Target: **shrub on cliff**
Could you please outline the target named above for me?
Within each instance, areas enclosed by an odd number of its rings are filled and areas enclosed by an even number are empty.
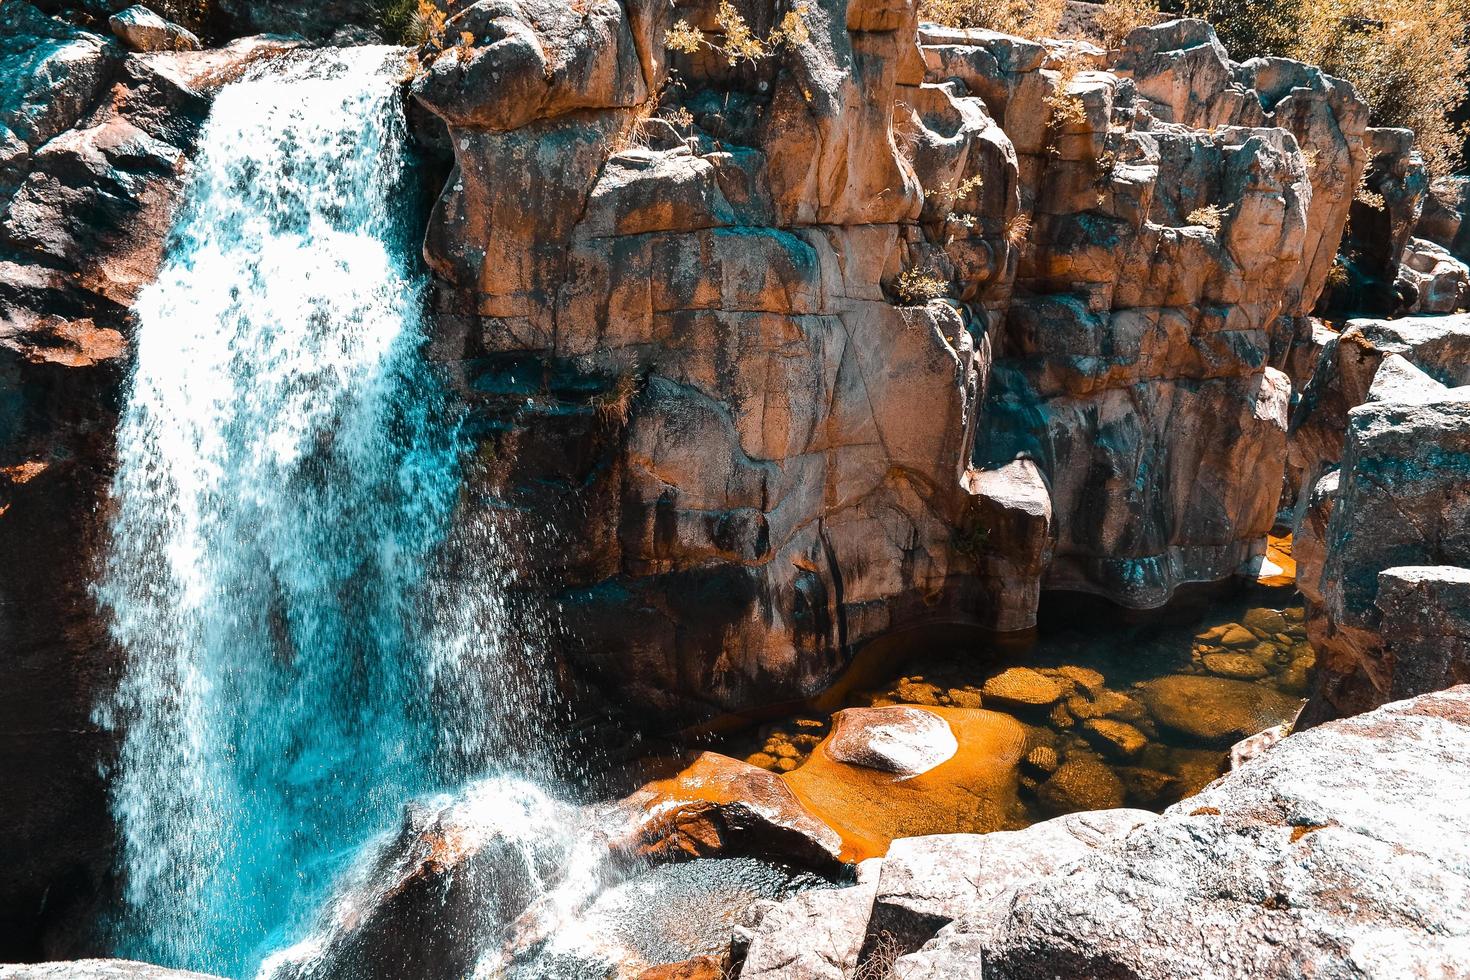
[[[1462,165],[1463,125],[1452,121],[1452,115],[1466,98],[1470,53],[1465,26],[1470,0],[1185,0],[1185,12],[1210,21],[1234,59],[1243,60],[1259,56],[1284,56],[1319,65],[1330,74],[1351,81],[1371,110],[1373,125],[1412,128],[1432,173],[1450,174]]]
[[[1055,34],[1065,9],[1065,0],[920,0],[920,19],[949,26],[965,28],[984,28],[1024,37],[1037,38]]]

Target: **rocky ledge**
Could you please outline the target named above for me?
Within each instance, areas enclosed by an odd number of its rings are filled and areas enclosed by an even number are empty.
[[[1292,735],[1193,797],[1159,815],[1131,809],[1072,814],[1016,832],[912,838],[895,842],[884,858],[865,864],[856,887],[804,893],[788,903],[759,905],[737,932],[730,956],[742,980],[882,976],[914,980],[979,976],[1025,980],[1063,976],[1107,978],[1460,976],[1470,954],[1470,687],[1456,687]]]
[[[1077,812],[1018,831],[905,838],[857,867],[855,885],[810,889],[782,902],[760,901],[749,909],[724,952],[644,970],[642,980],[736,977],[746,980],[938,980],[980,976],[1024,980],[1069,976],[1125,979],[1459,976],[1470,961],[1470,687],[1463,686],[1386,706],[1281,739],[1197,795],[1159,814],[1123,809]],[[300,969],[315,977],[354,977],[369,962],[376,975],[438,980],[465,975],[481,952],[504,943],[510,964],[548,938],[549,909],[534,905],[515,915],[567,852],[529,849],[513,827],[488,831],[473,797],[436,811],[412,810],[398,839],[385,849],[375,887],[344,901],[331,931]],[[838,842],[799,816],[794,798],[745,786],[738,807],[668,810],[653,818],[666,845],[670,819],[697,848],[642,849],[640,862],[678,860],[746,849],[829,866]],[[3,980],[90,980],[192,976],[125,964],[83,963],[0,969]],[[604,840],[611,852],[630,857],[639,835]],[[702,780],[707,805],[725,778],[715,767]],[[495,918],[516,923],[506,932],[489,928]],[[911,742],[935,750],[933,738]]]

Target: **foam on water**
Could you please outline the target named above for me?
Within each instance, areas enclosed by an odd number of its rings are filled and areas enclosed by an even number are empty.
[[[505,691],[501,590],[494,525],[476,521],[450,531],[461,480],[456,432],[435,378],[422,361],[421,290],[414,262],[413,201],[395,48],[305,51],[257,68],[219,93],[203,131],[191,185],[158,279],[138,300],[135,372],[119,431],[110,551],[96,591],[125,657],[125,675],[98,715],[124,735],[112,782],[127,906],[119,924],[119,953],[232,976],[248,975],[268,949],[289,939],[361,842],[392,823],[406,800],[484,770],[536,697],[523,672]]]

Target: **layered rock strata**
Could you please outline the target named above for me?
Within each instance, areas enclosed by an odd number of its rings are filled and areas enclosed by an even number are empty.
[[[1181,584],[1228,579],[1260,556],[1277,510],[1293,366],[1314,332],[1311,319],[1369,153],[1366,109],[1347,86],[1310,67],[1276,59],[1233,64],[1205,24],[1182,20],[1136,31],[1119,51],[917,26],[911,4],[830,0],[801,7],[802,31],[753,60],[725,57],[716,4],[631,2],[579,11],[554,3],[470,5],[448,27],[467,41],[432,60],[413,92],[447,127],[456,165],[429,225],[425,253],[439,280],[436,353],[459,372],[483,437],[485,472],[511,510],[551,530],[523,561],[563,611],[574,665],[622,703],[657,710],[667,723],[822,690],[864,641],[903,625],[954,618],[1006,631],[1031,627],[1042,588],[1091,591],[1136,608],[1163,605]],[[756,1],[736,6],[757,38],[778,27],[788,8]],[[705,35],[689,54],[665,47],[675,14]]]
[[[1312,699],[1302,719],[1308,725],[1463,681],[1470,654],[1466,647],[1461,580],[1470,564],[1470,348],[1470,315],[1353,322],[1327,348],[1302,406],[1301,422],[1293,436],[1293,464],[1306,474],[1295,536],[1299,586],[1308,599],[1310,637],[1319,654]]]

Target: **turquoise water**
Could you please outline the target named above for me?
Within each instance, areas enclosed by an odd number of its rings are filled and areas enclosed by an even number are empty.
[[[504,654],[496,530],[480,521],[450,529],[461,488],[459,441],[441,386],[421,356],[423,299],[411,233],[416,192],[405,147],[400,52],[384,47],[302,52],[260,67],[220,92],[204,128],[188,194],[157,282],[138,300],[135,371],[119,432],[110,551],[96,591],[127,664],[117,690],[98,715],[124,735],[112,779],[125,893],[117,928],[118,954],[225,975],[249,976],[267,952],[292,940],[361,843],[394,822],[406,800],[487,769],[530,694],[496,691]]]

